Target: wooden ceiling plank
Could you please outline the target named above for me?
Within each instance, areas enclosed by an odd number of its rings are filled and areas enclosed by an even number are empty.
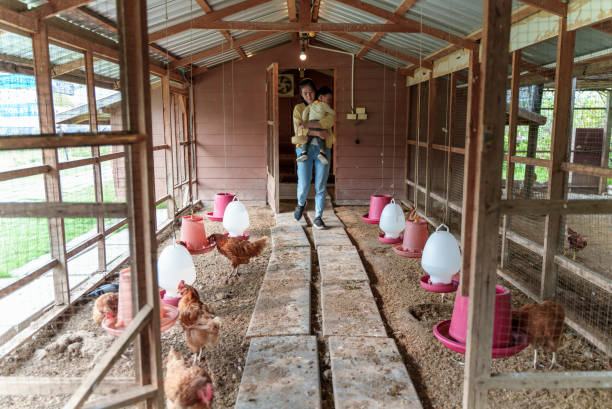
[[[558,0],[518,0],[521,2],[556,15],[564,18],[567,14],[567,4],[562,3]]]
[[[409,28],[401,24],[372,24],[350,23],[308,23],[304,24],[297,22],[267,22],[245,21],[225,21],[217,20],[193,27],[198,29],[217,30],[258,31],[274,31],[297,32],[381,32],[399,32],[404,33],[417,31]]]
[[[311,0],[300,0],[299,15],[299,20],[298,18],[299,23],[303,24],[307,24],[311,22],[312,17],[311,10]]]
[[[175,35],[193,28],[205,28],[206,23],[222,19],[233,14],[261,5],[270,1],[271,0],[246,0],[228,7],[195,18],[157,31],[149,34],[149,42],[155,42],[167,37]]]
[[[311,21],[314,22],[318,22],[318,19],[320,7],[320,0],[315,0],[313,1],[312,10],[312,17]]]
[[[93,0],[50,0],[49,2],[37,7],[22,13],[30,17],[41,20],[53,17],[61,13],[72,10],[85,5],[91,2]]]

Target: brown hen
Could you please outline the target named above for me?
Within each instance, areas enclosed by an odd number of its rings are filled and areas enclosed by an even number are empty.
[[[93,309],[93,320],[96,325],[100,325],[103,319],[106,318],[112,322],[116,321],[117,317],[118,309],[118,293],[107,293],[98,297],[95,302]]]
[[[512,311],[513,326],[525,332],[529,338],[529,342],[534,346],[534,359],[533,363],[535,369],[537,362],[537,348],[542,346],[545,351],[552,352],[552,361],[549,369],[552,369],[556,363],[556,352],[560,344],[564,326],[564,309],[559,303],[551,301],[545,301],[539,304],[528,304],[523,306],[517,311]]]
[[[186,335],[186,341],[192,353],[194,353],[194,364],[200,357],[202,348],[214,349],[218,343],[220,319],[211,308],[202,303],[198,293],[192,286],[185,284],[181,281],[178,287],[181,298],[178,305],[179,315],[178,320]]]
[[[210,377],[205,370],[196,366],[187,367],[182,356],[171,349],[166,359],[167,370],[164,382],[165,393],[167,398],[167,409],[209,409],[214,395],[214,389],[212,381]]]
[[[232,267],[233,269],[228,279],[238,274],[238,266],[241,264],[248,264],[251,258],[259,256],[265,247],[266,243],[266,237],[254,242],[250,242],[246,240],[224,236],[223,234],[213,234],[208,237],[209,242],[212,241],[216,243],[217,250],[223,255],[231,261]]]
[[[581,234],[575,231],[568,227],[567,230],[567,236],[566,236],[569,246],[568,248],[564,248],[563,254],[564,252],[564,256],[568,250],[573,250],[573,260],[575,260],[577,251],[583,250],[587,245],[587,241],[588,237]]]

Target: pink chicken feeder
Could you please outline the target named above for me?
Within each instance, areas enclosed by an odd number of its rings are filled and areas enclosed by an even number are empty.
[[[218,222],[223,220],[223,218],[227,205],[233,201],[235,194],[231,193],[216,193],[214,200],[213,212],[206,213],[209,220]]]
[[[369,212],[361,217],[364,222],[371,224],[378,224],[380,220],[381,215],[386,205],[390,203],[392,199],[392,195],[382,194],[384,195],[371,195],[370,200]]]
[[[496,289],[493,334],[493,339],[492,358],[508,357],[514,355],[524,349],[528,344],[528,337],[524,332],[512,329],[511,306],[511,295],[509,290],[503,286],[497,285]],[[453,312],[451,320],[442,321],[435,325],[433,331],[435,336],[446,347],[456,352],[464,354],[466,349],[468,310],[469,297],[456,295]]]
[[[192,254],[201,254],[206,253],[214,249],[215,245],[214,243],[208,243],[207,237],[202,216],[192,215],[184,216],[181,227],[181,241],[177,243],[183,245]]]
[[[103,329],[109,334],[115,337],[119,337],[124,330],[131,322],[133,318],[131,278],[130,268],[121,271],[119,277],[118,313],[116,317],[106,317],[102,322]],[[161,331],[164,332],[171,328],[178,318],[178,309],[171,305],[164,304],[160,302],[160,323]]]
[[[395,253],[403,257],[412,258],[420,258],[428,238],[427,222],[417,216],[415,219],[408,219],[406,222],[402,243],[398,243],[393,246],[393,249]]]

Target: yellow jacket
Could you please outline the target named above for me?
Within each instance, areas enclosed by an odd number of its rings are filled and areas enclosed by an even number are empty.
[[[296,105],[293,112],[293,121],[295,136],[291,137],[291,142],[298,147],[300,147],[307,142],[307,137],[308,129],[304,128],[300,129],[299,126],[303,122],[302,115],[307,106],[303,103]],[[327,129],[330,135],[325,139],[327,148],[331,148],[335,141],[335,136],[333,132],[334,116],[327,115],[319,120],[323,128]]]

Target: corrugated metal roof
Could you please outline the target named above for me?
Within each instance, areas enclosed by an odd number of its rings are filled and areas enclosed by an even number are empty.
[[[322,0],[320,4],[319,13],[319,20],[324,22],[341,23],[354,23],[377,24],[384,24],[386,20],[361,10],[330,0]]]
[[[446,42],[430,36],[418,33],[386,33],[381,39],[378,44],[384,47],[402,52],[409,55],[419,58],[419,53],[422,59],[424,57],[450,44]]]
[[[220,32],[215,30],[189,30],[159,41],[156,43],[182,58],[183,58],[203,50],[215,47],[227,42]]]
[[[315,38],[319,41],[326,44],[341,50],[355,54],[357,54],[361,50],[362,46],[360,45],[338,37],[330,33],[317,33]]]
[[[375,50],[369,50],[364,56],[365,59],[375,62],[388,67],[395,69],[406,66],[410,64],[400,59],[396,58]]]
[[[283,0],[273,0],[259,6],[250,8],[221,19],[224,21],[250,21],[273,22],[277,22],[288,19],[288,15],[287,2]]]
[[[240,57],[240,55],[233,49],[224,52],[198,61],[194,61],[194,64],[198,66],[205,66],[209,68],[216,66]]]
[[[268,37],[264,38],[248,44],[241,47],[242,49],[248,57],[255,55],[260,52],[265,50],[291,41],[291,33],[279,33]]]

